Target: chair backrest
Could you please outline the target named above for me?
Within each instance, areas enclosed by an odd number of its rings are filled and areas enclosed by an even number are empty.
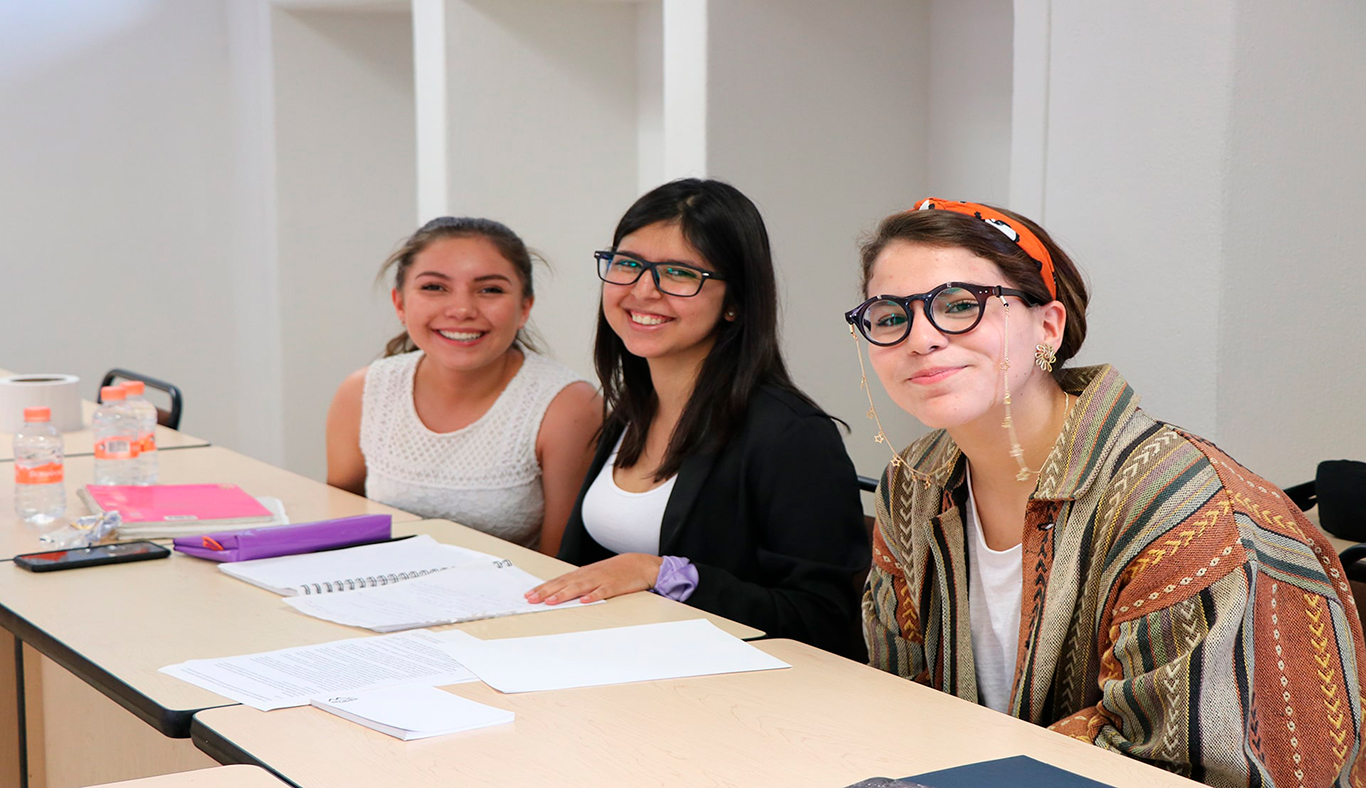
[[[1293,503],[1302,511],[1307,511],[1315,506],[1317,502],[1317,487],[1315,479],[1310,481],[1284,488],[1283,490]]]
[[[857,479],[861,491],[871,493],[876,491],[878,483],[877,479],[870,477],[859,475]],[[865,515],[865,528],[871,545],[874,531],[876,527],[876,521],[873,516]]]
[[[178,429],[182,413],[183,395],[178,387],[164,381],[135,372],[119,368],[113,368],[106,373],[100,385],[101,389],[105,386],[113,385],[116,380],[135,380],[142,381],[148,389],[156,389],[166,394],[169,399],[169,408],[157,407],[159,425],[172,429]],[[101,401],[97,392],[97,402]]]

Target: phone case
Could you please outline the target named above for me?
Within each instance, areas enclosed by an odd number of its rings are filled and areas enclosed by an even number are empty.
[[[46,572],[107,564],[134,562],[164,558],[170,556],[170,550],[154,543],[142,541],[114,544],[70,550],[20,555],[13,558],[16,565],[33,572]],[[61,560],[43,560],[62,553],[67,555]]]

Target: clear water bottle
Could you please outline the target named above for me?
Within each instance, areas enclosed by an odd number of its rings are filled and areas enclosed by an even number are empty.
[[[149,485],[157,483],[159,473],[156,440],[156,428],[158,421],[158,415],[156,407],[144,398],[145,382],[136,380],[125,382],[122,386],[126,393],[125,400],[137,424],[138,431],[137,478],[136,484]]]
[[[15,509],[20,518],[33,525],[46,525],[64,516],[66,503],[64,481],[64,450],[62,434],[51,424],[50,410],[47,406],[24,408],[24,426],[13,438],[15,478]]]
[[[101,405],[95,412],[92,419],[92,428],[95,444],[94,473],[94,483],[102,485],[129,485],[137,483],[138,431],[136,419],[129,410],[125,400],[125,390],[120,386],[106,386],[101,389]]]

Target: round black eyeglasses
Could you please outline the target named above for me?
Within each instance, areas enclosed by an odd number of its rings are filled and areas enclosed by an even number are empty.
[[[873,296],[845,314],[846,321],[855,327],[870,343],[881,346],[890,346],[900,343],[909,336],[912,320],[912,302],[922,301],[925,315],[936,329],[944,334],[963,334],[975,328],[981,322],[989,297],[1017,296],[1030,306],[1039,305],[1038,300],[1024,291],[997,286],[987,286],[958,282],[947,282],[925,293],[905,296],[883,295]]]
[[[597,251],[593,255],[597,261],[598,276],[604,282],[617,285],[634,285],[645,271],[650,271],[656,287],[661,293],[682,297],[696,296],[708,279],[724,281],[726,276],[685,264],[669,262],[650,262],[612,251]]]

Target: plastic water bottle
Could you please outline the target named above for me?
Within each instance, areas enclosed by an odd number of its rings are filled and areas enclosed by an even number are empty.
[[[157,408],[144,398],[145,382],[135,380],[123,383],[129,410],[136,420],[138,432],[137,439],[138,447],[136,484],[149,485],[157,483],[159,473],[156,440],[156,428],[158,421]]]
[[[92,419],[92,428],[95,442],[94,483],[102,485],[128,485],[137,483],[138,431],[136,419],[129,410],[125,400],[125,390],[120,386],[106,386],[101,389],[101,405],[95,412]]]
[[[64,482],[64,451],[62,434],[51,424],[50,410],[47,406],[24,408],[25,425],[13,438],[15,478],[15,511],[25,522],[35,525],[45,525],[64,516],[66,500]]]

